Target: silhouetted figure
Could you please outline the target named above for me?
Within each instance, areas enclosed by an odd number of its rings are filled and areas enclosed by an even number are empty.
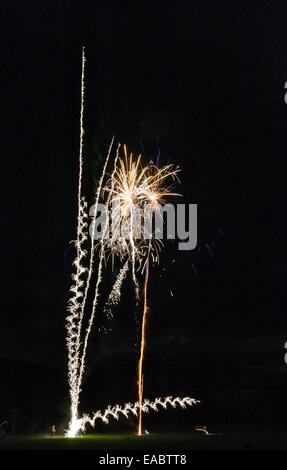
[[[5,422],[0,423],[0,436],[1,438],[5,438],[6,434],[6,432],[7,420],[3,421]]]
[[[54,437],[56,430],[56,429],[55,425],[52,425],[51,428],[51,436]]]

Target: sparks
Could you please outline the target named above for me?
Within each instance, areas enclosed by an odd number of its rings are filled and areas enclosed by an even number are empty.
[[[139,408],[138,436],[142,434],[142,409],[143,387],[143,370],[142,372],[143,364],[144,353],[145,343],[145,336],[146,316],[148,311],[147,298],[147,291],[149,272],[149,262],[151,243],[149,243],[148,255],[147,256],[145,280],[144,289],[144,308],[142,320],[141,335],[141,340],[140,357],[138,367],[138,386]]]
[[[181,195],[171,191],[171,187],[165,183],[172,177],[176,177],[180,169],[174,168],[172,164],[159,168],[151,162],[146,165],[142,165],[141,159],[141,155],[135,156],[131,153],[129,155],[126,147],[124,144],[124,157],[118,158],[118,165],[115,166],[113,173],[103,189],[103,195],[108,194],[107,211],[113,213],[112,222],[112,231],[111,236],[105,239],[105,253],[109,252],[112,257],[117,256],[122,260],[129,258],[131,262],[133,280],[137,296],[138,296],[138,282],[136,276],[136,271],[141,268],[144,270],[144,264],[146,261],[146,254],[148,250],[148,244],[146,244],[144,228],[142,222],[141,215],[147,207],[149,211],[148,218],[150,213],[155,213],[160,214],[160,205],[165,203],[167,197]],[[153,261],[158,260],[159,251],[163,241],[159,239],[151,231],[148,238],[152,238],[151,256]]]
[[[116,306],[119,303],[121,295],[121,287],[123,282],[126,277],[129,267],[128,261],[126,261],[124,265],[121,269],[117,277],[107,301],[104,308],[104,312],[109,319],[113,318],[112,308]]]
[[[87,238],[87,221],[88,217],[86,211],[87,205],[81,194],[82,190],[83,145],[84,127],[83,129],[84,95],[85,61],[86,61],[84,47],[82,53],[81,95],[80,130],[79,170],[78,187],[78,212],[77,239],[75,243],[77,251],[76,258],[73,265],[76,267],[76,273],[72,275],[73,283],[70,289],[72,294],[68,302],[66,323],[67,335],[66,341],[68,352],[68,380],[70,389],[71,407],[71,422],[76,421],[79,401],[78,384],[78,371],[79,367],[81,323],[82,316],[81,305],[81,301],[83,294],[84,277],[86,270],[83,265],[83,261],[86,255],[84,245]]]
[[[108,424],[110,418],[119,420],[120,416],[124,416],[128,419],[131,414],[137,417],[139,410],[147,414],[150,410],[157,412],[161,406],[164,410],[169,405],[175,408],[179,405],[182,409],[200,402],[198,400],[188,397],[179,398],[181,397],[174,398],[170,396],[163,398],[157,398],[153,401],[146,399],[141,405],[139,402],[133,403],[127,403],[123,405],[114,405],[113,408],[110,404],[103,412],[99,410],[93,413],[91,417],[86,414],[73,423],[73,427],[66,432],[66,437],[75,437],[79,431],[85,431],[86,424],[90,424],[94,429],[96,421],[99,419],[106,424]]]
[[[168,196],[179,196],[179,194],[171,192],[171,186],[167,185],[168,178],[176,177],[180,169],[174,169],[172,164],[159,168],[151,162],[147,166],[142,166],[141,155],[134,157],[132,153],[128,154],[126,146],[124,144],[124,158],[119,158],[119,166],[115,167],[113,173],[104,190],[108,195],[110,203],[116,205],[116,209],[113,213],[113,223],[117,228],[117,235],[122,226],[127,227],[129,236],[123,238],[119,237],[107,239],[106,245],[113,253],[117,253],[122,258],[126,256],[130,257],[132,269],[132,277],[135,288],[136,298],[139,299],[139,285],[136,276],[136,261],[145,271],[144,294],[144,309],[142,318],[141,337],[140,356],[138,364],[138,399],[140,404],[138,434],[142,435],[142,410],[141,405],[143,397],[143,364],[145,344],[145,337],[146,317],[148,309],[147,300],[147,289],[149,273],[149,264],[153,241],[157,260],[158,258],[158,242],[151,232],[147,248],[145,245],[142,231],[141,218],[136,218],[135,207],[142,209],[149,207],[149,226],[152,233],[152,213],[160,213],[160,205],[164,203]]]
[[[68,380],[71,403],[71,416],[66,436],[73,437],[89,423],[93,426],[98,418],[107,424],[110,417],[118,419],[121,414],[127,417],[131,413],[139,417],[138,434],[142,435],[142,413],[151,410],[157,411],[159,406],[166,408],[168,404],[174,407],[178,405],[184,408],[199,401],[188,397],[182,398],[158,398],[152,402],[143,398],[143,367],[148,306],[148,286],[150,263],[159,261],[159,253],[163,243],[152,230],[152,220],[153,214],[161,215],[160,206],[166,202],[167,197],[180,195],[172,191],[174,186],[168,184],[169,179],[175,180],[180,170],[169,164],[160,168],[152,162],[143,165],[141,155],[135,156],[127,151],[127,147],[123,145],[123,156],[119,156],[121,147],[119,143],[114,160],[112,174],[107,174],[114,143],[114,136],[110,145],[96,192],[93,208],[96,216],[101,198],[105,204],[108,215],[112,208],[112,230],[110,235],[106,237],[109,230],[109,217],[106,218],[103,232],[97,240],[95,236],[95,224],[93,222],[87,269],[84,261],[88,254],[86,248],[88,236],[88,225],[87,204],[82,194],[84,127],[85,51],[83,47],[82,53],[80,132],[78,195],[77,238],[75,242],[76,256],[74,263],[75,272],[72,276],[71,296],[68,302],[66,320],[68,359]],[[79,401],[84,374],[88,342],[97,311],[103,272],[110,256],[114,265],[114,257],[123,263],[103,310],[109,319],[113,317],[112,310],[120,301],[122,285],[130,268],[137,302],[140,298],[140,284],[137,277],[137,272],[144,276],[143,300],[144,304],[142,319],[140,354],[138,365],[138,402],[131,404],[109,406],[104,412],[98,411],[90,417],[86,414],[79,418]],[[83,332],[83,323],[87,308],[87,300],[92,287],[94,291],[91,311],[84,323],[88,325]],[[142,214],[148,207],[149,232],[147,237],[141,222]],[[92,279],[95,269],[95,254],[98,249],[98,261],[95,287],[92,286]]]

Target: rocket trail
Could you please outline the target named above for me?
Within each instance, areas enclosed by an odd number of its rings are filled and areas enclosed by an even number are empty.
[[[138,411],[140,410],[145,413],[147,413],[151,410],[157,412],[160,407],[166,409],[168,405],[172,406],[174,409],[178,404],[182,409],[200,402],[198,400],[188,397],[179,398],[181,397],[174,398],[171,396],[163,398],[157,398],[153,401],[145,399],[141,406],[139,402],[133,403],[127,403],[123,405],[108,406],[104,411],[97,411],[90,417],[89,415],[85,414],[74,422],[74,426],[66,432],[66,437],[75,437],[79,431],[85,431],[86,424],[90,424],[93,428],[97,419],[101,420],[106,424],[108,424],[110,418],[119,419],[121,415],[127,418],[131,415],[138,416]]]
[[[66,341],[68,352],[68,380],[70,389],[71,407],[71,414],[73,418],[77,415],[78,401],[78,396],[77,389],[79,360],[80,338],[81,325],[80,324],[80,316],[81,301],[83,294],[82,290],[84,282],[83,277],[87,270],[82,266],[83,259],[86,255],[84,248],[84,244],[87,239],[87,225],[88,227],[87,205],[84,199],[81,195],[82,191],[83,151],[83,143],[84,129],[83,125],[84,105],[84,95],[85,63],[86,60],[84,46],[82,52],[81,92],[80,130],[79,168],[78,185],[78,206],[77,229],[77,239],[75,243],[77,251],[76,259],[73,264],[76,268],[76,273],[72,275],[73,283],[70,289],[72,294],[68,302],[67,310],[68,314],[66,321],[66,326],[67,334]]]
[[[104,308],[104,312],[108,318],[112,318],[112,308],[118,304],[120,300],[121,294],[121,287],[123,282],[126,277],[127,273],[129,269],[129,261],[126,261],[124,265],[121,269],[117,277],[107,301]]]
[[[101,247],[100,256],[98,270],[98,274],[92,310],[85,336],[81,360],[81,362],[78,379],[78,394],[80,393],[80,389],[82,381],[83,374],[85,366],[85,361],[87,345],[89,336],[93,322],[95,314],[95,309],[99,293],[98,292],[99,286],[101,282],[102,278],[102,266],[104,258],[103,240],[102,237],[100,241]],[[90,259],[89,263],[88,278],[87,278],[83,302],[82,301],[81,319],[83,318],[85,306],[86,302],[91,279],[93,271],[94,262],[95,244],[94,240],[95,238],[95,224],[93,224],[93,228],[91,238]],[[94,212],[96,215],[98,206],[100,194],[102,189],[103,182],[106,172],[107,165],[109,160],[114,140],[114,137],[113,137],[110,145],[104,166],[97,190],[96,195],[94,208]]]
[[[144,354],[145,342],[145,336],[146,316],[148,311],[147,298],[147,290],[149,274],[149,262],[151,246],[151,239],[150,237],[146,263],[145,270],[146,270],[145,274],[144,295],[144,307],[142,320],[141,341],[140,357],[138,365],[138,390],[139,412],[138,435],[142,435],[142,409],[143,387],[143,374],[142,370]]]
[[[76,242],[77,254],[74,263],[76,267],[76,273],[72,275],[73,283],[70,290],[73,294],[69,300],[67,310],[69,314],[66,319],[66,324],[67,336],[66,340],[68,352],[68,379],[70,391],[71,403],[71,415],[70,428],[77,419],[80,393],[85,361],[87,343],[94,317],[95,311],[95,305],[93,305],[93,310],[88,325],[83,345],[82,356],[80,351],[81,345],[81,337],[82,325],[90,283],[93,271],[94,259],[94,236],[95,224],[92,232],[89,266],[88,270],[82,266],[83,258],[87,255],[84,245],[88,237],[87,234],[88,221],[87,210],[87,205],[84,199],[81,195],[82,191],[83,158],[84,116],[85,65],[86,60],[84,47],[82,53],[81,94],[80,129],[79,172],[78,181],[78,211],[77,238]],[[95,201],[95,214],[96,212],[103,183],[114,140],[113,136],[109,149],[97,190]],[[98,271],[97,290],[101,280],[102,256],[101,256]],[[88,272],[87,280],[82,278]]]
[[[81,365],[79,373],[79,393],[85,366],[86,349],[87,349],[88,340],[94,320],[99,293],[99,289],[102,279],[102,274],[103,264],[105,257],[105,250],[104,239],[105,238],[101,237],[100,242],[100,253],[95,292],[92,306],[92,310],[88,324],[84,341],[83,352],[82,354]],[[110,156],[114,140],[113,136],[110,146],[102,174],[97,191],[95,206],[95,214],[97,213],[97,209],[100,195],[102,188],[104,177],[105,177],[106,169]],[[94,246],[95,224],[93,226],[92,239],[92,243],[90,259],[89,275],[86,287],[86,292],[88,292],[90,280],[92,275],[93,270]],[[115,158],[113,174],[114,174],[116,167],[120,145],[119,143],[117,150],[116,158]],[[107,216],[105,226],[103,232],[105,235],[108,225],[108,218]],[[107,205],[110,203],[111,193],[109,193],[107,201]]]

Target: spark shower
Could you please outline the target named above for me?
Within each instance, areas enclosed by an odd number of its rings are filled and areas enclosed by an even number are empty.
[[[84,85],[86,57],[83,47],[82,54],[80,134],[78,196],[77,237],[75,241],[76,254],[72,279],[71,293],[67,308],[66,327],[67,334],[66,339],[68,355],[68,381],[70,397],[70,420],[66,436],[75,437],[80,430],[84,431],[87,423],[94,427],[97,418],[107,423],[110,417],[118,419],[121,414],[127,418],[132,414],[138,417],[138,434],[142,435],[142,412],[157,411],[160,406],[165,409],[167,405],[184,407],[194,405],[199,401],[189,397],[175,397],[157,398],[153,401],[143,398],[143,364],[145,345],[145,331],[148,308],[148,284],[150,262],[159,262],[160,250],[163,242],[157,238],[152,230],[152,214],[159,215],[161,206],[170,197],[179,197],[172,189],[179,170],[172,165],[166,165],[160,168],[152,162],[144,164],[141,155],[135,156],[127,151],[126,146],[116,145],[115,156],[112,160],[115,143],[113,138],[110,145],[95,195],[93,210],[96,215],[101,199],[107,208],[117,207],[113,221],[116,231],[107,236],[108,228],[107,217],[104,221],[104,226],[100,237],[95,236],[96,225],[94,220],[89,238],[87,203],[82,193],[84,120]],[[112,310],[120,302],[122,285],[130,269],[136,300],[143,298],[144,307],[141,317],[141,340],[137,373],[138,401],[121,405],[108,406],[103,412],[97,411],[90,416],[86,414],[79,416],[80,395],[82,388],[88,342],[97,310],[103,273],[111,259],[112,267],[115,259],[123,263],[104,307],[104,313],[112,318]],[[150,227],[147,239],[137,216],[134,207],[149,208],[148,215]],[[92,307],[88,311],[88,295],[92,290],[93,294]],[[95,285],[93,285],[93,273],[96,273]],[[144,278],[143,289],[141,286],[140,277]],[[125,236],[121,233],[124,227]],[[96,252],[98,261],[95,264]]]

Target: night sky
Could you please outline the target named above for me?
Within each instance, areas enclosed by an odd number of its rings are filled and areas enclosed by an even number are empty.
[[[284,361],[284,344],[287,340],[286,291],[286,200],[287,106],[284,101],[284,84],[287,79],[287,7],[284,1],[152,1],[85,2],[64,0],[46,2],[1,0],[1,130],[2,196],[1,227],[0,416],[16,423],[17,429],[37,430],[45,428],[51,419],[64,424],[68,407],[68,391],[66,381],[65,315],[74,251],[71,244],[76,232],[81,59],[81,47],[85,45],[87,58],[84,159],[85,163],[84,188],[90,205],[112,135],[139,153],[141,140],[148,159],[155,157],[160,146],[162,164],[170,160],[182,168],[180,190],[186,202],[198,203],[198,247],[193,252],[178,252],[175,244],[168,244],[162,255],[161,266],[152,268],[147,352],[145,363],[145,393],[150,397],[169,394],[188,394],[202,400],[202,405],[174,421],[193,423],[194,418],[216,428],[227,428],[237,423],[248,426],[283,424],[286,419],[287,366]],[[133,292],[127,279],[120,307],[116,310],[111,333],[97,332],[102,325],[101,316],[96,322],[89,349],[86,388],[82,402],[83,410],[96,409],[109,403],[136,400],[136,365],[138,357],[139,326],[135,318]],[[105,285],[111,282],[112,274],[108,272]],[[168,417],[161,417],[167,427]]]

